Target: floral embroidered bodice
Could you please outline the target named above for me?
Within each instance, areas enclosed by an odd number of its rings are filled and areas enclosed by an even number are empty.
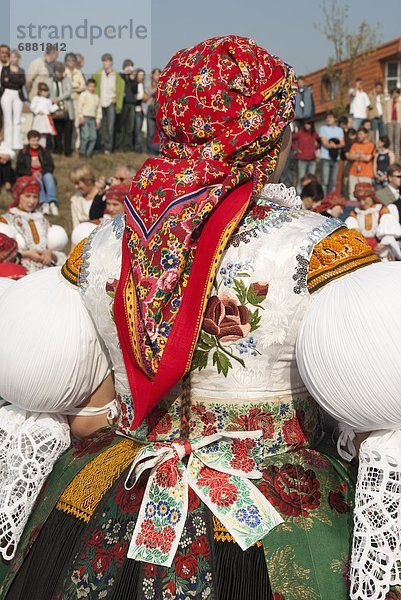
[[[302,210],[293,190],[280,185],[267,185],[251,211],[247,214],[227,247],[218,270],[213,291],[208,303],[199,341],[192,363],[191,386],[193,422],[191,428],[192,435],[208,435],[222,429],[248,429],[254,426],[264,430],[272,452],[282,443],[283,424],[287,421],[288,441],[296,424],[290,422],[298,410],[308,413],[311,402],[298,373],[295,360],[295,341],[302,317],[310,301],[307,285],[309,262],[315,244],[342,226],[341,222]],[[116,391],[123,400],[122,429],[127,432],[133,413],[133,406],[112,312],[113,299],[121,267],[121,244],[124,227],[124,215],[102,224],[88,239],[84,247],[80,284],[83,301],[91,314],[109,351],[114,365]],[[179,384],[135,432],[140,439],[176,438],[180,436],[180,386]],[[309,428],[312,438],[318,419],[314,413],[310,418]],[[293,405],[296,396],[297,406]]]
[[[18,244],[19,250],[43,250],[47,248],[48,244],[48,239],[49,223],[44,217],[41,212],[28,213],[17,208],[11,208],[10,211],[2,216],[2,221],[13,227],[16,233],[16,237]]]

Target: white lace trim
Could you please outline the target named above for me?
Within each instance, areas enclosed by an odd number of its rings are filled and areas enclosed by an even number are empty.
[[[15,555],[19,541],[34,504],[45,480],[59,457],[70,446],[70,433],[68,424],[66,419],[56,415],[34,414],[21,410],[10,405],[0,407],[0,554],[6,560],[11,560]]]
[[[299,196],[298,196],[294,187],[287,188],[284,183],[272,184],[274,183],[269,183],[264,186],[261,191],[259,197],[266,200],[272,201],[287,207],[297,209],[302,209],[302,202]]]
[[[401,584],[401,431],[375,434],[366,440],[361,446],[354,514],[354,531],[350,575],[351,584],[350,595],[351,600],[384,600],[391,586]]]

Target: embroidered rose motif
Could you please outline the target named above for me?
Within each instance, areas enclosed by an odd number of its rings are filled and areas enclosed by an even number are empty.
[[[184,579],[188,579],[195,575],[196,575],[198,567],[198,561],[196,557],[195,557],[189,554],[182,556],[177,556],[174,560],[175,565],[176,569],[176,574],[180,577]]]
[[[175,486],[178,478],[179,472],[177,466],[173,460],[168,460],[157,467],[155,480],[158,485],[165,488]]]
[[[124,514],[128,514],[138,512],[144,495],[145,487],[144,483],[140,483],[130,490],[126,489],[123,482],[117,489],[115,495],[115,501],[118,508],[120,512]]]
[[[249,451],[255,447],[255,440],[233,440],[232,449],[233,457],[230,462],[230,466],[235,469],[241,470],[245,472],[250,472],[256,467],[255,462],[249,455]]]
[[[211,296],[208,302],[202,327],[205,332],[217,336],[221,342],[234,342],[247,337],[251,330],[249,320],[248,309],[243,305],[241,305],[235,300],[224,294],[221,299],[217,296]]]
[[[238,490],[235,485],[225,482],[219,487],[214,487],[210,489],[209,494],[211,501],[219,506],[226,507],[231,505],[235,503],[238,497]]]
[[[272,210],[269,206],[266,206],[255,204],[252,209],[251,212],[252,218],[257,221],[260,220],[264,220],[269,212]]]
[[[188,513],[190,513],[197,509],[200,503],[200,499],[198,495],[193,491],[191,487],[189,487],[188,492]]]
[[[160,278],[158,283],[158,287],[163,291],[167,293],[172,292],[175,288],[179,280],[179,273],[177,269],[169,269],[162,274]]]
[[[285,421],[282,426],[282,431],[284,442],[291,446],[295,447],[303,445],[307,440],[297,416],[293,416],[293,417]]]
[[[203,535],[193,541],[191,545],[189,554],[195,556],[200,556],[198,555],[204,556],[209,561],[210,555],[210,550],[208,542],[206,536]]]
[[[119,542],[112,547],[110,551],[113,558],[117,561],[117,566],[121,567],[127,553],[128,543],[123,541]]]
[[[166,411],[160,408],[156,408],[150,413],[146,419],[147,428],[148,432],[147,439],[152,441],[157,439],[164,434],[168,434],[172,428],[172,418],[170,414]]]
[[[152,317],[147,317],[144,321],[147,333],[148,333],[149,337],[152,341],[156,339],[157,335],[157,325],[155,321]]]
[[[221,486],[229,480],[230,475],[210,468],[211,467],[204,466],[200,471],[200,476],[198,479],[197,483],[202,486],[207,486],[212,488]]]
[[[264,481],[260,483],[259,488],[269,501],[284,515],[296,517],[301,515],[308,516],[310,511],[316,509],[320,503],[321,492],[319,490],[320,484],[313,470],[310,469],[306,470],[300,465],[295,465],[287,464],[279,468],[274,465],[267,467],[263,474]]]
[[[103,531],[95,530],[90,537],[88,541],[88,545],[96,548],[98,547],[102,547],[102,546],[104,542],[104,535]]]
[[[103,573],[107,572],[111,565],[112,559],[113,561],[112,555],[105,551],[100,551],[96,553],[91,562],[93,570],[97,573]]]
[[[251,304],[255,305],[259,304],[264,301],[268,293],[269,288],[269,284],[266,282],[261,283],[259,282],[253,282],[250,286],[248,292],[248,300]]]
[[[346,487],[341,485],[341,488],[337,488],[336,490],[329,492],[328,501],[331,508],[335,510],[339,513],[345,513],[350,511],[350,506],[346,503],[345,498],[342,487]]]
[[[226,473],[220,472],[205,466],[201,469],[199,478],[197,483],[202,486],[209,486],[209,494],[211,501],[219,506],[229,506],[236,502],[238,495],[238,491],[235,485],[230,483],[230,475]]]
[[[234,423],[240,426],[242,430],[250,431],[261,430],[263,431],[263,438],[268,439],[272,439],[274,434],[274,419],[271,412],[265,411],[259,408],[252,408],[248,414],[244,414],[234,419]]]

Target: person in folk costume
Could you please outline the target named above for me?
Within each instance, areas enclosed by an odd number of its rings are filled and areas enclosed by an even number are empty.
[[[376,195],[374,187],[371,183],[358,183],[355,187],[354,194],[359,203],[359,207],[352,211],[346,221],[346,225],[362,233],[373,250],[384,260],[392,259],[401,260],[401,254],[398,240],[401,236],[401,227],[397,218],[398,214],[396,208],[389,206],[387,207],[382,205]]]
[[[248,39],[232,35],[210,39],[175,54],[161,75],[156,96],[156,115],[162,155],[148,159],[134,178],[125,203],[125,214],[106,221],[76,248],[61,270],[67,284],[75,285],[110,355],[119,407],[118,423],[74,444],[55,465],[22,537],[13,561],[2,570],[0,592],[10,599],[27,595],[41,600],[82,596],[137,599],[186,598],[249,599],[318,597],[322,593],[337,599],[348,598],[347,570],[351,548],[354,483],[353,470],[337,457],[329,441],[323,441],[321,412],[300,378],[295,358],[296,336],[305,313],[320,286],[379,260],[361,235],[346,228],[340,221],[303,210],[295,191],[277,183],[291,145],[290,123],[293,118],[296,89],[293,69]]]
[[[26,275],[27,271],[20,263],[21,257],[18,252],[18,245],[17,241],[2,233],[0,233],[0,279],[4,280],[5,278],[13,280],[17,280]],[[2,281],[7,288],[10,283],[5,283]]]
[[[43,484],[59,456],[71,445],[70,429],[74,436],[87,435],[112,422],[118,412],[108,356],[76,288],[65,284],[58,268],[54,267],[24,276],[20,281],[0,280],[0,308],[2,323],[2,333],[0,347],[0,376],[2,380],[0,398],[0,556],[7,562],[15,555],[25,525]],[[4,263],[0,263],[0,274]]]
[[[342,195],[335,191],[328,193],[323,200],[313,207],[313,211],[318,213],[326,217],[340,218],[343,212],[346,205],[347,201]]]
[[[400,394],[401,320],[397,309],[401,288],[401,265],[397,262],[382,262],[360,270],[327,286],[316,298],[307,311],[298,336],[297,355],[299,369],[306,386],[322,407],[339,424],[338,453],[346,460],[359,460],[355,502],[353,514],[354,523],[353,544],[349,575],[351,600],[388,599],[400,597],[401,574],[399,558],[401,553],[401,425]]]
[[[21,264],[30,273],[54,265],[62,265],[66,258],[64,251],[68,242],[68,238],[64,228],[58,225],[50,225],[39,209],[40,184],[35,177],[24,176],[17,179],[13,187],[13,197],[8,212],[0,216],[0,232],[16,240],[18,244],[18,249],[21,255]]]

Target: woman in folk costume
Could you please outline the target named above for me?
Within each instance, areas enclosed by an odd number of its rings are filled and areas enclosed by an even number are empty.
[[[346,461],[359,457],[358,478],[355,497],[353,547],[350,568],[350,599],[355,600],[373,600],[396,599],[401,597],[401,407],[400,400],[401,378],[401,320],[398,307],[401,290],[401,265],[397,261],[369,266],[331,284],[319,294],[306,313],[297,342],[297,354],[301,375],[309,390],[325,410],[339,423],[338,452]]]
[[[329,281],[378,260],[361,235],[346,229],[341,222],[301,209],[295,190],[276,184],[291,144],[290,128],[296,91],[292,69],[248,39],[229,36],[211,39],[176,54],[161,75],[156,98],[162,155],[147,160],[133,181],[126,202],[126,213],[103,223],[84,243],[78,246],[61,270],[65,278],[80,289],[82,300],[111,356],[120,411],[117,433],[112,427],[74,445],[56,464],[26,528],[13,562],[0,568],[0,597],[50,599],[80,597],[153,600],[179,598],[251,599],[348,598],[347,570],[352,534],[353,475],[322,439],[321,414],[299,376],[295,358],[295,338],[314,291]]]
[[[26,275],[27,273],[26,269],[19,263],[20,257],[18,254],[18,244],[14,239],[0,232],[0,280],[7,278],[13,280],[17,280]]]
[[[13,188],[13,198],[8,212],[0,216],[0,232],[13,238],[18,242],[18,248],[21,255],[21,263],[29,273],[54,265],[62,265],[66,258],[64,251],[68,243],[68,238],[64,228],[58,225],[50,225],[38,208],[39,204],[40,185],[35,177],[23,176],[18,179]]]
[[[25,277],[17,282],[0,279],[0,303],[1,325],[0,355],[0,555],[6,561],[14,556],[23,530],[42,485],[57,459],[70,446],[70,427],[74,435],[87,435],[112,421],[117,411],[109,358],[87,311],[81,302],[78,290],[67,283],[61,276],[58,268],[50,268]]]
[[[383,260],[388,258],[401,260],[401,254],[399,243],[395,240],[401,238],[401,229],[396,208],[383,206],[377,198],[373,184],[366,182],[356,184],[354,194],[359,203],[359,207],[352,211],[346,221],[346,225],[351,228],[355,229],[363,234],[369,244]]]

